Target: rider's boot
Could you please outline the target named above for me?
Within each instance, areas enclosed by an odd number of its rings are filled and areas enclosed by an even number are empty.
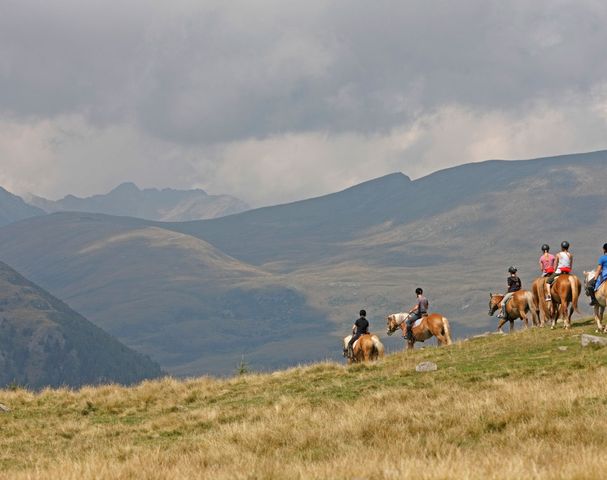
[[[412,326],[408,325],[407,326],[406,332],[405,339],[410,340],[414,339],[413,338],[412,330]]]
[[[353,359],[354,357],[353,346],[351,345],[349,345],[347,351],[347,355],[349,359]]]
[[[593,306],[597,304],[597,302],[596,295],[594,290],[591,290],[590,293],[591,300],[590,302],[590,306]]]

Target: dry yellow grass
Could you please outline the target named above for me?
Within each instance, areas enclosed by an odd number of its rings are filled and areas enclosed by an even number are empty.
[[[0,392],[0,400],[14,410],[0,417],[0,478],[22,479],[39,478],[87,479],[100,478],[233,478],[238,479],[295,478],[428,478],[519,479],[604,478],[607,467],[607,349],[581,349],[578,334],[590,328],[584,325],[569,333],[536,330],[460,343],[445,349],[428,349],[408,354],[395,354],[378,365],[346,367],[329,362],[267,375],[248,375],[227,380],[199,379],[184,381],[166,379],[129,388],[113,386],[33,393],[21,390]],[[439,371],[427,374],[415,373],[414,364],[427,359],[438,362]],[[567,351],[558,351],[557,346],[568,346]]]

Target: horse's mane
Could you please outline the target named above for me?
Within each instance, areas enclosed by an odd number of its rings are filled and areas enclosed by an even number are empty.
[[[407,320],[406,319],[409,315],[410,314],[405,312],[401,312],[399,313],[395,313],[390,315],[390,316],[394,316],[396,322],[399,326],[403,321]]]

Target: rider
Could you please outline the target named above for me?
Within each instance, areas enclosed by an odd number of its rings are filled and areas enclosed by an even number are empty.
[[[607,242],[603,246],[603,255],[599,258],[597,267],[595,271],[594,279],[589,282],[590,287],[589,292],[591,299],[590,305],[593,306],[597,304],[596,296],[596,292],[599,288],[607,279]]]
[[[369,323],[366,317],[366,312],[364,309],[359,312],[360,317],[354,322],[352,329],[352,337],[349,342],[347,348],[347,353],[349,358],[353,358],[353,346],[354,342],[364,334],[368,334]]]
[[[423,317],[428,315],[428,311],[429,303],[427,299],[423,294],[423,289],[418,286],[415,291],[417,298],[417,302],[415,306],[408,312],[409,314],[406,321],[406,332],[405,339],[409,340],[413,339],[412,327],[415,321]]]
[[[556,257],[550,253],[550,248],[548,244],[543,244],[541,248],[542,252],[543,252],[539,260],[539,264],[542,277],[547,277],[555,272]],[[550,286],[545,282],[545,297],[550,297]]]
[[[566,241],[561,242],[561,251],[556,256],[556,269],[554,273],[549,276],[546,283],[549,285],[548,290],[558,276],[563,273],[571,273],[573,265],[573,254],[569,252],[570,244]],[[546,297],[545,301],[551,301],[551,296],[549,290]]]
[[[506,318],[506,306],[507,302],[511,299],[515,292],[519,291],[522,287],[522,283],[520,279],[516,274],[517,270],[514,266],[510,266],[508,269],[510,276],[507,278],[508,290],[502,301],[501,310],[499,314],[498,313],[498,318]]]

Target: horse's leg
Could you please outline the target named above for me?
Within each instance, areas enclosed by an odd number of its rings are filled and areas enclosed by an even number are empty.
[[[558,314],[559,310],[554,302],[552,302],[549,307],[550,309],[551,325],[551,329],[555,329],[556,327]]]
[[[561,318],[562,318],[565,325],[565,329],[568,330],[570,327],[570,320],[568,314],[568,308],[569,306],[566,301],[561,304]]]
[[[409,338],[407,346],[407,350],[411,350],[415,347],[414,346],[415,341],[410,339]]]
[[[505,318],[501,318],[498,324],[497,331],[502,332],[502,328],[505,323],[506,323],[507,319]]]
[[[514,321],[513,319],[509,319],[510,324],[509,327],[509,333],[512,333],[514,326]]]
[[[602,324],[603,316],[605,311],[605,307],[603,306],[600,307],[600,312],[599,317]],[[607,333],[607,323],[603,328],[603,332],[606,333]]]

